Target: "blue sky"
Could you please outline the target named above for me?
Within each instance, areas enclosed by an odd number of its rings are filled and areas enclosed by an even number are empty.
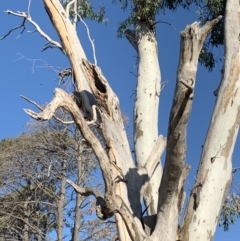
[[[27,33],[35,29],[28,23],[25,31],[21,36],[19,30],[15,31],[7,38],[0,42],[0,58],[1,74],[0,103],[1,122],[0,129],[0,139],[8,137],[16,137],[24,131],[26,123],[31,119],[23,112],[23,108],[35,109],[32,105],[19,97],[24,95],[40,104],[46,104],[51,100],[54,88],[58,86],[58,74],[45,64],[61,68],[70,67],[67,59],[58,49],[51,49],[41,52],[46,41],[36,33]],[[117,39],[117,26],[128,14],[121,11],[119,5],[111,5],[111,1],[99,0],[99,4],[106,6],[106,17],[110,20],[106,26],[91,22],[88,22],[92,37],[95,41],[96,53],[98,63],[115,92],[119,97],[122,110],[129,118],[129,133],[131,138],[132,127],[133,94],[136,83],[135,77],[131,72],[136,73],[136,61],[134,49],[125,39]],[[159,133],[166,136],[169,113],[172,101],[177,69],[180,41],[180,32],[187,25],[197,20],[197,9],[192,8],[190,12],[180,9],[174,13],[169,12],[165,15],[158,16],[158,20],[166,21],[173,25],[175,29],[166,24],[157,24],[157,35],[159,47],[159,57],[161,68],[162,80],[167,83],[161,94],[159,120]],[[186,186],[190,189],[193,182],[201,152],[201,146],[204,142],[205,137],[215,100],[213,92],[219,84],[221,65],[218,65],[211,74],[200,65],[198,70],[196,87],[192,112],[188,129],[188,149],[187,162],[193,167]],[[7,14],[3,12],[8,9],[15,11],[27,11],[28,0],[2,0],[0,7],[0,36],[4,35],[10,29],[22,23],[21,19]],[[31,16],[52,39],[59,40],[43,8],[42,1],[32,0]],[[229,232],[223,232],[222,228],[218,229],[214,241],[237,240],[239,235],[238,228],[240,221],[231,226]],[[83,26],[79,26],[78,31],[81,42],[90,61],[93,61],[91,46],[86,36],[86,31]],[[233,159],[233,166],[239,166],[240,144],[238,139]],[[235,184],[239,186],[239,178],[236,173]],[[217,49],[216,54],[222,54]]]

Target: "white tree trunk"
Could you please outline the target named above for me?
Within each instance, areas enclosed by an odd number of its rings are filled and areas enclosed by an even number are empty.
[[[233,0],[227,0],[225,19],[225,30],[224,34],[225,48],[225,53],[224,74],[218,94],[212,118],[204,146],[197,177],[195,185],[192,190],[190,200],[188,204],[182,228],[182,236],[184,241],[199,240],[212,240],[219,219],[219,215],[229,187],[232,179],[232,155],[239,128],[240,114],[240,51],[239,39],[240,23],[240,5],[239,1]]]
[[[154,31],[144,24],[138,24],[135,29],[137,42],[138,60],[137,86],[136,91],[134,111],[134,133],[135,155],[138,167],[143,167],[145,164],[151,152],[158,137],[158,116],[159,104],[160,90],[161,76],[158,58],[158,52],[155,31]],[[162,167],[159,162],[149,184],[146,188],[144,196],[145,204],[149,207],[147,211],[149,215],[157,214],[158,196],[158,190],[162,175]]]

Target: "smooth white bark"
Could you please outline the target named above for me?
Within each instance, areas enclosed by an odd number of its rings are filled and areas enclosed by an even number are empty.
[[[143,25],[138,25],[136,28],[136,34],[138,50],[138,56],[139,60],[138,67],[138,75],[136,93],[134,111],[134,133],[135,155],[138,167],[143,167],[145,164],[151,152],[158,137],[158,118],[159,100],[161,76],[158,55],[157,43],[155,33],[147,27]],[[148,214],[157,214],[158,190],[162,174],[162,167],[159,163],[154,173],[146,190],[144,198],[146,206],[149,206]]]

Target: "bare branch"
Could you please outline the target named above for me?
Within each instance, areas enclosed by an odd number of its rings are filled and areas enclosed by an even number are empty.
[[[133,241],[143,241],[147,237],[143,230],[143,229],[139,220],[138,219],[134,219],[133,215],[127,206],[119,195],[116,195],[116,212],[120,214],[124,221],[131,237]]]
[[[41,230],[36,227],[28,222],[27,223],[26,219],[19,216],[19,217],[14,214],[14,215],[9,213],[2,210],[0,210],[0,212],[2,215],[6,215],[11,216],[19,220],[20,220],[28,226],[33,230],[35,230],[35,232],[37,232],[44,240],[45,238],[45,237]]]
[[[34,101],[33,101],[26,97],[22,95],[19,96],[24,99],[30,103],[34,105],[39,109],[40,109],[42,112],[44,108],[39,105]],[[73,121],[64,121],[59,118],[55,115],[53,115],[54,118],[64,124],[72,124],[75,122]],[[24,110],[26,113],[25,109]]]
[[[17,60],[14,61],[20,61],[18,60],[24,59],[28,61],[32,62],[32,71],[34,74],[34,69],[37,68],[49,68],[55,72],[55,73],[59,75],[62,72],[59,70],[63,68],[61,67],[56,67],[51,65],[46,61],[42,59],[31,59],[26,57],[20,53],[18,53],[16,54],[20,56]],[[36,66],[35,62],[42,62],[46,65],[38,65]]]
[[[92,46],[93,56],[94,60],[94,64],[97,66],[96,52],[94,42],[95,41],[91,38],[89,29],[87,25],[79,14],[77,14],[77,15],[82,23],[83,23],[86,28],[88,37],[90,42]]]
[[[203,34],[207,35],[211,32],[213,28],[222,18],[221,14],[220,16],[219,16],[211,21],[207,21],[204,26],[203,26],[201,30]]]
[[[174,25],[171,24],[171,23],[164,21],[160,20],[156,22],[151,26],[157,25],[155,24],[161,23],[166,24],[173,28],[179,35],[180,33],[180,31],[175,28]]]
[[[78,4],[77,0],[75,0],[74,5],[74,10],[75,14],[74,17],[73,24],[76,30],[77,24],[77,18],[78,20],[77,11],[77,4]]]
[[[22,24],[11,29],[2,37],[0,39],[1,40],[5,39],[7,37],[14,31],[20,28],[24,28],[23,29],[20,34],[22,34],[23,33],[25,29],[25,24],[26,20],[24,17]]]
[[[99,197],[103,199],[104,198],[102,194],[95,188],[91,187],[81,187],[76,184],[70,180],[68,179],[65,181],[70,184],[78,193],[84,196],[94,195],[97,199]]]
[[[92,47],[94,62],[95,65],[97,65],[96,52],[94,42],[95,41],[91,38],[89,29],[87,25],[80,15],[77,12],[77,1],[75,0],[73,0],[67,4],[66,9],[66,13],[69,18],[70,14],[70,9],[73,4],[74,4],[74,16],[73,25],[76,30],[77,22],[77,18],[79,18],[81,22],[82,22],[85,27],[86,28],[88,37]]]
[[[6,34],[0,39],[2,39],[6,38],[11,32],[19,28],[23,27],[25,30],[25,22],[27,21],[33,25],[36,29],[37,32],[44,38],[48,41],[47,45],[50,44],[51,44],[51,47],[56,47],[63,51],[63,49],[61,45],[56,41],[52,40],[40,27],[36,22],[32,20],[29,11],[28,13],[17,11],[19,12],[14,12],[10,10],[6,10],[8,11],[4,11],[8,14],[12,14],[11,15],[23,18],[23,21],[21,25],[16,27],[12,29]],[[47,48],[45,47],[43,50],[44,50]]]
[[[38,108],[38,109],[43,110],[43,107],[42,107],[35,102],[26,97],[22,95],[19,96],[24,99]]]
[[[92,105],[96,103],[92,95],[85,76],[81,67],[82,65],[82,59],[86,59],[86,56],[77,35],[76,30],[67,16],[66,12],[61,4],[58,0],[43,0],[46,12],[47,12],[52,23],[60,39],[64,49],[68,57],[71,64],[72,71],[74,78],[74,86],[80,94],[84,104],[85,110],[85,114],[87,118],[92,119]]]
[[[70,13],[70,8],[72,5],[76,0],[73,0],[67,4],[66,8],[65,12],[66,10],[66,14],[69,19]]]
[[[28,7],[28,13],[30,16],[30,12],[31,0],[29,0]]]
[[[181,36],[180,57],[177,78],[175,93],[170,115],[168,131],[166,157],[162,179],[159,191],[159,195],[158,210],[161,210],[157,219],[156,229],[154,230],[153,237],[158,237],[160,231],[163,239],[173,239],[174,236],[177,231],[177,227],[179,207],[181,204],[183,199],[181,193],[178,193],[179,183],[184,181],[182,179],[183,173],[188,173],[185,169],[186,154],[187,144],[186,140],[187,136],[187,126],[191,112],[193,99],[199,55],[205,40],[213,26],[221,19],[219,17],[212,21],[212,25],[206,24],[207,26],[200,27],[198,22],[194,22],[193,24],[186,26],[185,30],[181,32]],[[171,227],[174,232],[173,236],[165,231],[167,227]]]
[[[39,120],[44,121],[48,120],[52,118],[55,112],[58,108],[62,107],[62,102],[63,100],[59,94],[59,93],[63,93],[63,90],[59,89],[55,89],[54,96],[54,97],[51,103],[47,105],[44,109],[40,108],[43,110],[40,114],[38,114],[28,109],[24,109],[25,112],[33,118]],[[35,102],[29,100],[25,97],[24,97],[25,99],[29,101],[29,102],[34,104]]]
[[[66,14],[69,19],[70,15],[70,8],[74,3],[73,9],[74,7],[74,14],[73,25],[76,30],[77,24],[77,16],[78,18],[77,13],[77,0],[73,0],[67,4],[66,8],[65,12],[66,10]]]

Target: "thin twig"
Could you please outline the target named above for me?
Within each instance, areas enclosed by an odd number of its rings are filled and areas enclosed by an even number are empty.
[[[42,111],[43,109],[43,107],[42,107],[36,103],[36,102],[31,100],[28,98],[22,95],[19,96],[24,99],[35,106]]]
[[[240,167],[234,167],[236,168],[232,168],[232,173],[234,173],[239,170],[240,170]]]
[[[175,28],[171,23],[164,21],[160,20],[156,22],[151,26],[157,25],[155,24],[161,23],[166,24],[172,27],[176,32],[180,34],[180,31]]]
[[[21,32],[21,35],[25,29],[25,25],[24,27],[26,19],[24,17],[22,24],[11,29],[2,37],[1,36],[0,40],[2,40],[9,36],[11,33],[12,32],[20,28],[24,28],[23,29]]]
[[[37,23],[31,19],[27,18],[28,21],[35,27],[37,32],[45,38],[48,42],[48,44],[51,44],[56,47],[62,50],[62,48],[61,44],[60,44],[56,41],[53,40],[45,33],[43,31]]]
[[[16,54],[20,56],[21,57],[14,61],[17,61],[23,59],[27,60],[28,61],[32,62],[32,73],[34,73],[34,69],[37,68],[49,68],[53,70],[58,76],[60,72],[61,74],[61,71],[57,70],[57,68],[59,69],[63,69],[60,67],[56,67],[52,66],[46,61],[42,59],[31,59],[26,57],[20,53],[18,53]],[[46,65],[44,66],[39,66],[41,65],[35,66],[35,64],[37,61],[42,62]]]
[[[140,75],[137,75],[131,71],[128,72],[131,73],[133,76],[138,77]]]
[[[86,28],[89,40],[91,42],[93,53],[94,63],[97,67],[96,51],[95,50],[94,40],[92,39],[91,38],[89,29],[87,25],[79,14],[77,14],[77,15],[82,23],[83,23]]]
[[[70,14],[70,9],[71,5],[76,1],[74,0],[73,0],[67,4],[66,8],[66,12],[68,19]]]
[[[74,13],[75,13],[74,17],[73,24],[76,30],[77,24],[77,17],[78,19],[77,12],[77,1],[75,0],[74,5]]]
[[[60,49],[63,53],[64,51],[61,45],[61,44],[56,41],[52,40],[40,27],[36,22],[32,20],[29,11],[28,13],[17,11],[19,12],[14,12],[10,10],[6,10],[5,12],[14,16],[20,17],[24,19],[22,24],[21,25],[11,29],[10,31],[1,38],[0,39],[1,40],[7,37],[13,31],[19,28],[23,27],[23,31],[20,33],[22,34],[25,29],[25,24],[26,20],[33,25],[36,29],[34,32],[36,31],[44,38],[49,42],[47,43],[52,45],[52,47],[56,47]],[[44,50],[46,49],[45,47]]]
[[[31,0],[29,0],[28,7],[28,14],[30,17],[30,12]]]

